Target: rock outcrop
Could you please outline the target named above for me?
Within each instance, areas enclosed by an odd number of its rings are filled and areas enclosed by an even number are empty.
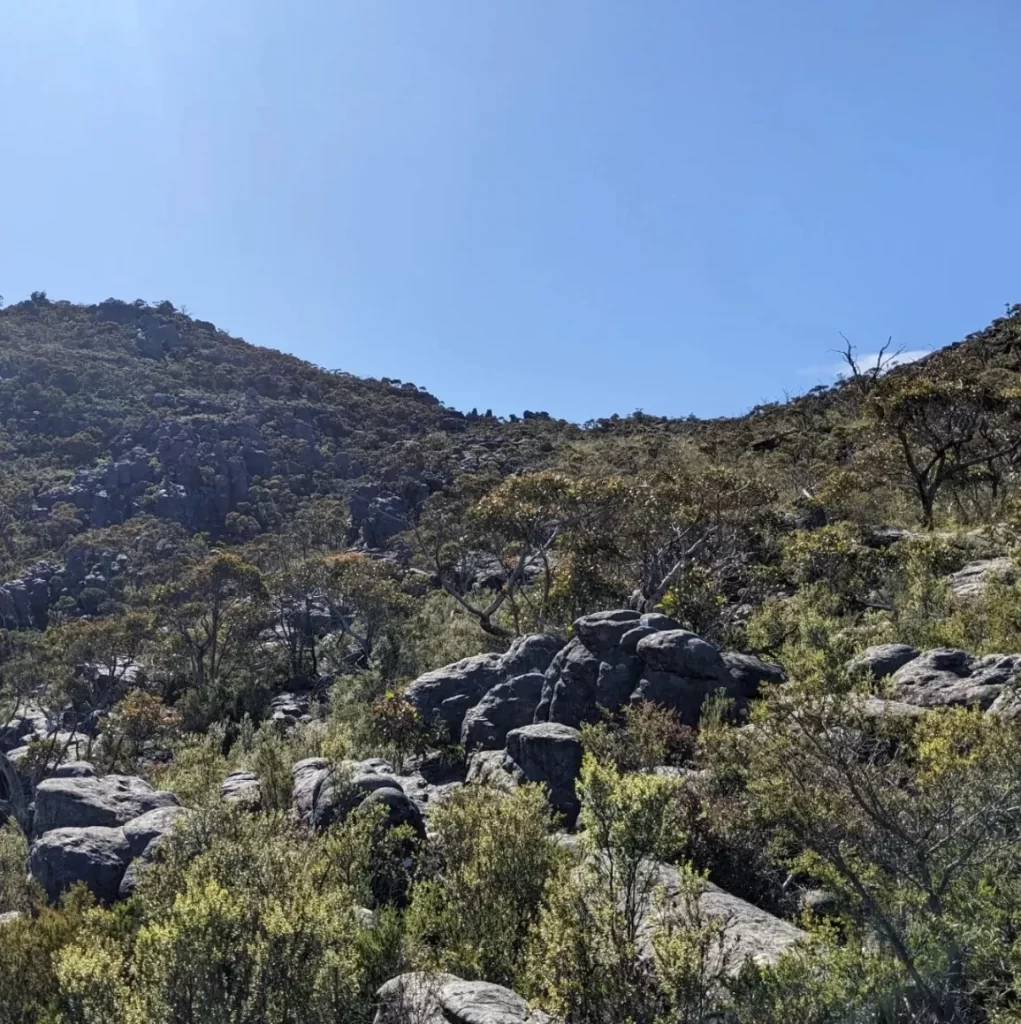
[[[502,746],[507,732],[517,724],[526,724],[531,721],[535,705],[525,715],[526,696],[535,685],[534,673],[545,673],[564,644],[563,640],[552,635],[538,634],[519,638],[504,655],[484,654],[471,657],[425,674],[414,681],[407,690],[407,698],[428,721],[445,726],[452,737],[464,740],[466,728],[469,743],[478,743],[483,740],[493,748]],[[498,685],[504,688],[466,725],[466,716]],[[526,675],[528,680],[518,683]]]
[[[260,809],[262,799],[260,782],[258,776],[253,773],[244,771],[230,773],[221,785],[221,797],[224,801],[240,803],[254,810]]]
[[[23,786],[21,780],[15,767],[5,754],[0,753],[0,820],[5,820],[12,817],[20,823],[24,824],[27,816],[27,811]]]
[[[1015,682],[1021,672],[1021,654],[994,654],[975,658],[964,651],[950,648],[937,648],[922,652],[903,644],[887,644],[869,648],[847,664],[848,671],[854,673],[866,669],[876,680],[887,680],[893,701],[924,708],[934,708],[955,706],[976,707],[982,710],[1014,715],[1017,703]]]
[[[970,562],[948,578],[950,589],[956,598],[967,600],[983,596],[991,581],[998,578],[1010,583],[1017,579],[1017,568],[1010,557],[997,557]]]
[[[58,828],[102,826],[107,827],[120,826],[150,811],[179,805],[173,793],[156,791],[142,779],[131,776],[110,775],[102,778],[78,777],[56,777],[43,780],[36,788],[33,829],[37,836]]]
[[[92,826],[88,827],[58,828],[48,831],[32,844],[29,856],[29,870],[42,887],[49,899],[55,902],[76,883],[82,883],[101,901],[111,903],[117,899],[121,882],[131,859],[131,848],[122,828]]]
[[[99,900],[108,903],[131,895],[137,882],[138,866],[149,861],[161,840],[187,812],[171,793],[156,791],[141,779],[128,776],[95,777],[86,762],[63,766],[74,771],[42,781],[37,788],[33,829],[36,838],[29,849],[29,872],[38,880],[50,900],[55,901],[76,883],[83,883]]]
[[[547,789],[552,807],[566,818],[569,825],[573,825],[580,808],[575,789],[575,782],[580,771],[583,753],[579,731],[568,726],[553,722],[536,724],[513,730],[508,734],[503,769],[517,782],[542,783]]]
[[[598,719],[602,709],[614,712],[630,702],[652,701],[674,709],[686,724],[696,725],[705,697],[721,689],[741,704],[757,695],[762,686],[784,682],[783,669],[748,655],[722,651],[664,616],[619,609],[588,615],[574,622],[574,636],[568,643],[555,636],[541,634],[519,638],[505,655],[480,654],[422,675],[408,687],[407,697],[428,722],[444,726],[468,750],[499,750],[511,731],[533,722],[551,722],[574,727]]]
[[[555,722],[574,727],[598,719],[601,710],[616,711],[627,703],[650,701],[673,709],[685,724],[696,726],[705,698],[721,690],[740,704],[756,696],[762,685],[783,682],[783,670],[749,655],[726,653],[662,615],[640,613],[622,609],[588,615],[574,622],[574,639],[560,651],[548,670],[535,720]]]
[[[359,762],[347,762],[335,767],[324,759],[315,758],[298,762],[292,767],[293,790],[293,804],[301,820],[319,830],[344,819],[356,808],[384,807],[386,822],[392,827],[407,823],[420,835],[425,835],[425,818],[422,805],[406,792],[405,786],[408,781],[397,776],[389,763],[381,759],[370,759]],[[420,788],[429,789],[424,780],[420,780]]]
[[[698,899],[699,910],[706,918],[719,920],[725,927],[722,954],[731,973],[736,974],[748,958],[761,966],[774,965],[794,944],[808,937],[806,933],[788,922],[774,916],[710,883],[706,884]],[[677,900],[682,882],[679,869],[671,865],[661,865],[659,869],[659,881],[668,904]],[[643,923],[641,940],[648,951],[657,923],[654,916]]]
[[[553,1024],[548,1016],[538,1011],[531,1011],[523,998],[513,991],[494,984],[478,981],[466,981],[449,974],[430,975],[416,972],[399,976],[386,983],[377,994],[379,1006],[374,1024]]]

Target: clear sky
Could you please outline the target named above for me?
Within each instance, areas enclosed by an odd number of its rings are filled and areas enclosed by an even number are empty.
[[[252,342],[288,350],[327,367],[414,381],[460,408],[541,409],[576,420],[619,412],[726,415],[810,386],[830,370],[841,330],[867,353],[887,338],[911,351],[940,346],[981,327],[1021,295],[1021,3],[1014,0],[263,0],[0,0],[0,291],[10,303],[37,289],[71,300],[166,298]]]

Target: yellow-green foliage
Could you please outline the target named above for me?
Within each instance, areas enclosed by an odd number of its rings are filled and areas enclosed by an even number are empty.
[[[675,780],[647,774],[621,774],[613,765],[600,763],[590,753],[585,755],[577,788],[582,801],[581,823],[585,827],[579,838],[580,863],[551,881],[544,907],[530,945],[525,986],[555,1016],[582,1024],[608,1024],[612,1021],[650,1020],[659,997],[643,964],[640,937],[642,923],[651,915],[659,882],[656,861],[668,859],[684,842],[680,826],[679,785]]]
[[[539,912],[547,882],[559,874],[561,852],[550,834],[553,818],[541,787],[523,787],[510,795],[482,787],[465,787],[435,809],[431,822],[438,877],[420,882],[414,887],[408,917],[408,937],[412,958],[424,966],[512,985],[520,978],[525,943]]]
[[[34,886],[27,881],[25,868],[28,850],[28,844],[25,836],[13,820],[0,823],[0,914],[12,911],[24,912],[30,909],[36,895]]]
[[[344,855],[344,838],[308,840],[292,834],[283,818],[227,809],[191,822],[168,845],[166,864],[150,872],[143,881],[128,934],[118,924],[118,913],[91,910],[58,950],[53,962],[62,1021],[77,1024],[169,1024],[180,1021],[267,1024],[316,1024],[324,1020],[370,1021],[372,991],[397,963],[381,964],[379,939],[367,938],[356,913],[359,888]]]

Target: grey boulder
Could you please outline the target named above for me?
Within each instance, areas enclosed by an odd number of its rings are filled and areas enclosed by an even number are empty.
[[[29,870],[45,891],[48,898],[55,902],[76,883],[82,883],[102,902],[111,903],[118,898],[119,888],[131,857],[131,848],[123,829],[99,826],[81,828],[69,827],[49,830],[32,844],[29,854]]]
[[[530,1010],[525,1000],[512,990],[484,981],[465,981],[448,974],[429,975],[417,972],[399,976],[386,983],[377,993],[379,1006],[374,1024],[549,1024],[550,1018],[540,1012]]]
[[[0,820],[12,817],[23,824],[26,817],[26,810],[25,793],[22,781],[15,765],[9,760],[5,754],[0,753]]]
[[[919,652],[908,644],[890,643],[870,647],[847,663],[849,673],[865,671],[876,679],[883,679],[892,675],[919,656]]]
[[[763,661],[755,656],[734,652],[724,652],[720,657],[729,673],[738,692],[743,699],[753,699],[759,695],[764,685],[774,686],[786,682],[786,674],[780,665]]]
[[[1021,668],[1021,655],[989,655],[975,660],[964,651],[942,648],[924,652],[898,670],[892,677],[894,687],[892,696],[899,701],[929,708],[953,706],[977,707],[987,711],[1012,683]]]
[[[406,690],[406,698],[428,722],[445,725],[452,737],[459,736],[465,715],[470,708],[477,704],[488,690],[503,680],[499,654],[483,654],[470,657],[418,677]]]
[[[461,743],[467,751],[476,748],[489,749],[503,748],[508,731],[531,723],[542,693],[545,677],[542,672],[532,671],[495,685],[486,693],[478,704],[468,710],[461,731]]]
[[[258,810],[261,805],[261,786],[258,776],[253,773],[245,771],[237,771],[229,774],[221,785],[221,799],[227,802],[242,804],[254,810]]]
[[[503,656],[494,653],[477,655],[427,673],[417,678],[407,689],[406,697],[427,721],[445,726],[453,738],[460,737],[466,714],[495,686],[534,672],[544,673],[565,643],[561,638],[546,633],[517,638]]]
[[[127,822],[122,828],[129,845],[132,858],[141,857],[154,842],[160,839],[170,831],[176,822],[188,813],[184,807],[172,805],[153,810]]]
[[[972,562],[948,577],[951,592],[959,599],[969,600],[982,596],[992,580],[999,578],[1008,583],[1013,583],[1017,577],[1017,569],[1010,557],[997,557]]]
[[[729,672],[719,651],[716,647],[695,634],[685,630],[669,630],[646,637],[638,643],[636,651],[648,670],[690,678],[714,680],[724,684],[731,681]]]
[[[506,754],[510,764],[506,766],[519,782],[541,783],[547,787],[551,805],[573,825],[580,808],[574,785],[581,768],[583,753],[579,730],[558,723],[536,723],[507,733]]]
[[[760,966],[772,966],[797,943],[807,937],[807,933],[788,922],[774,916],[710,883],[706,883],[697,899],[699,912],[709,919],[715,919],[725,924],[722,955],[726,962],[717,965],[735,976],[748,959]],[[658,867],[659,881],[667,905],[676,904],[683,910],[683,901],[678,900],[683,881],[678,867],[662,864]],[[661,923],[653,913],[643,921],[639,940],[647,954],[650,950],[652,937]]]
[[[643,624],[639,612],[627,609],[620,609],[594,613],[579,618],[573,624],[574,635],[589,649],[599,653],[611,650],[619,645],[626,634]]]
[[[102,778],[80,777],[45,779],[35,789],[35,807],[34,830],[38,836],[54,829],[71,827],[82,828],[93,826],[113,827],[119,826],[152,810],[178,805],[178,800],[172,793],[156,791],[142,779],[131,776],[110,775]]]

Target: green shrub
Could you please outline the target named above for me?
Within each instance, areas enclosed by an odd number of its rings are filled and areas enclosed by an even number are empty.
[[[471,785],[456,792],[434,811],[430,822],[432,830],[433,877],[418,882],[413,889],[407,924],[411,958],[424,967],[449,971],[463,977],[480,978],[513,987],[521,972],[526,941],[539,912],[547,881],[557,873],[562,854],[550,834],[553,818],[541,787],[523,787],[510,794]]]

